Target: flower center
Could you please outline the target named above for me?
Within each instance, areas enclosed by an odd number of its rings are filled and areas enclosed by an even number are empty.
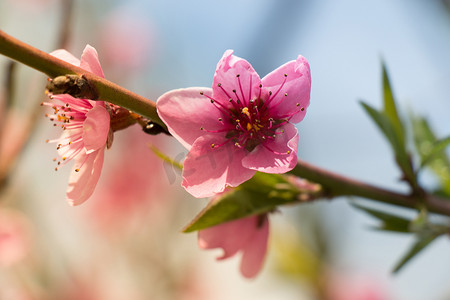
[[[83,131],[83,123],[86,118],[86,113],[93,107],[87,100],[79,99],[70,103],[66,102],[65,103],[57,97],[50,96],[50,100],[57,100],[63,104],[57,104],[49,102],[44,102],[40,105],[50,107],[54,110],[52,114],[46,114],[50,121],[54,122],[53,125],[61,127],[64,131],[63,135],[60,138],[52,140],[46,140],[47,143],[56,143],[58,152],[61,157],[61,161],[56,158],[53,159],[57,164],[56,170],[63,165],[75,158],[84,148],[82,137]],[[82,161],[81,164],[74,170],[78,172],[84,163]]]
[[[275,113],[277,105],[278,107],[288,95],[283,89],[288,76],[287,74],[283,74],[283,80],[275,92],[269,91],[263,94],[262,84],[259,84],[259,94],[252,96],[252,90],[255,86],[252,83],[252,77],[249,78],[249,91],[244,91],[241,81],[241,77],[238,73],[236,76],[236,88],[231,91],[227,91],[219,82],[217,86],[222,93],[221,98],[229,99],[228,104],[218,100],[201,92],[200,94],[210,99],[210,102],[221,112],[222,117],[218,118],[221,128],[217,130],[207,130],[203,127],[199,128],[207,132],[225,134],[225,140],[219,144],[212,143],[211,148],[217,148],[230,142],[233,142],[234,146],[245,149],[249,152],[253,151],[260,144],[271,152],[282,155],[290,154],[290,150],[284,153],[279,153],[271,149],[270,143],[273,143],[277,136],[285,133],[283,126],[289,122],[289,119],[300,111],[304,111],[304,107],[301,107],[299,103],[295,103],[289,113],[285,115],[280,115]]]
[[[234,129],[227,131],[226,138],[231,139],[236,147],[243,148],[250,152],[254,150],[256,146],[263,144],[276,138],[276,135],[284,133],[284,131],[279,129],[279,127],[287,123],[287,120],[275,120],[270,117],[269,110],[264,105],[264,101],[258,98],[258,99],[249,101],[249,105],[241,108],[235,111],[231,110],[232,113],[229,121],[234,125]]]

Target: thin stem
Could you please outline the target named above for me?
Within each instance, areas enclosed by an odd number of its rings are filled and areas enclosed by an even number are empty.
[[[4,32],[0,30],[0,53],[6,56],[18,61],[44,73],[52,78],[68,74],[75,74],[79,76],[83,76],[96,91],[98,95],[98,99],[110,102],[130,110],[145,117],[150,119],[154,122],[166,128],[165,124],[162,122],[157,113],[155,103],[147,99],[121,87],[107,80],[78,67],[52,56],[40,50],[18,40],[8,35]]]
[[[366,183],[324,170],[303,161],[298,161],[297,166],[289,173],[322,185],[328,197],[351,196],[356,196],[365,198],[398,206],[410,208],[418,208],[419,205],[424,204],[429,211],[443,215],[450,216],[450,199],[446,199],[431,195],[425,195],[425,199],[420,198],[416,195],[407,195],[398,193],[374,186]]]
[[[99,99],[107,101],[130,110],[162,126],[166,129],[165,125],[158,116],[155,103],[145,98],[123,88],[107,80],[80,68],[58,59],[48,54],[22,42],[8,35],[0,30],[0,53],[46,74],[52,78],[68,74],[74,74],[84,77],[96,90]],[[349,196],[356,196],[407,208],[417,208],[419,204],[425,204],[429,211],[443,215],[450,216],[450,199],[445,199],[427,194],[423,196],[402,194],[377,187],[324,170],[299,160],[297,166],[289,173],[322,185],[328,197]]]

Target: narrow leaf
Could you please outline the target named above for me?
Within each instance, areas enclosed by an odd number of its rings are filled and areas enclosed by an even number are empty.
[[[357,204],[353,203],[352,206],[358,209],[363,211],[373,217],[383,222],[380,226],[375,229],[377,229],[385,231],[389,231],[403,233],[410,233],[410,220],[402,217],[397,216],[384,212],[376,210]]]
[[[399,135],[400,133],[396,131],[391,119],[384,114],[373,108],[367,104],[361,101],[360,103],[368,114],[377,125],[389,142],[395,154],[396,162],[406,176],[412,184],[416,184],[415,175],[412,166],[403,141],[403,136]]]
[[[449,145],[449,137],[441,140],[438,140],[434,132],[426,119],[422,117],[411,115],[411,119],[413,127],[414,143],[417,151],[421,159],[421,165],[422,169],[426,167],[428,168],[438,177],[441,184],[441,189],[446,195],[450,195],[450,161],[444,149]]]
[[[398,114],[393,94],[386,67],[384,63],[382,63],[383,81],[384,108],[384,113],[389,119],[393,127],[396,132],[397,137],[402,145],[406,144],[404,138],[405,134],[404,127]]]
[[[400,261],[395,267],[392,272],[396,273],[402,269],[406,264],[407,263],[421,251],[427,247],[430,243],[436,239],[439,235],[435,234],[433,235],[429,235],[425,237],[422,237],[417,240],[413,246]]]
[[[436,141],[433,146],[430,152],[426,155],[424,157],[421,163],[421,169],[425,166],[440,155],[442,156],[445,155],[445,151],[446,147],[450,144],[450,136],[440,140]]]
[[[185,227],[184,232],[190,232],[203,229],[226,222],[253,215],[269,212],[274,210],[280,205],[294,202],[298,200],[299,191],[296,186],[287,181],[282,175],[261,173],[257,172],[252,179],[215,197],[194,219],[192,222]]]
[[[164,161],[168,163],[181,170],[182,170],[183,166],[180,162],[174,160],[167,156],[161,151],[159,149],[152,145],[149,145],[149,147],[154,153],[156,155]]]

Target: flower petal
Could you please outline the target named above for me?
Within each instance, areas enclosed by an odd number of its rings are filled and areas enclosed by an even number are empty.
[[[170,91],[162,95],[157,101],[157,109],[160,117],[168,127],[170,133],[189,150],[196,139],[206,133],[201,130],[202,127],[208,130],[217,130],[225,126],[217,120],[221,117],[223,117],[223,113],[215,107],[205,95],[210,96],[212,92],[210,88],[204,88],[192,87],[194,88],[181,89]],[[204,95],[200,95],[202,91]]]
[[[102,148],[97,151],[87,155],[80,154],[77,157],[77,161],[69,179],[68,190],[67,188],[66,195],[67,199],[71,205],[77,205],[81,204],[89,198],[94,191],[100,176],[104,158],[104,148]],[[78,173],[74,169],[78,167],[80,163],[83,164]]]
[[[276,138],[272,141],[259,145],[251,152],[244,157],[242,161],[242,165],[247,168],[267,173],[284,173],[293,169],[297,162],[297,156],[296,154],[298,146],[298,132],[294,125],[290,123],[288,123],[278,129],[278,131],[284,130],[284,133],[276,135]]]
[[[213,98],[218,101],[223,105],[230,108],[229,98],[233,98],[236,102],[239,99],[245,106],[249,106],[249,101],[258,97],[260,90],[260,86],[261,80],[259,76],[248,61],[233,55],[232,56],[233,50],[227,50],[217,65],[217,66],[213,81]]]
[[[255,223],[253,219],[255,217],[249,217],[228,222],[202,230],[198,231],[198,243],[200,248],[205,249],[223,248],[223,255],[216,259],[220,260],[228,258],[234,255],[246,245],[251,237],[255,230]]]
[[[83,123],[83,135],[82,135],[84,146],[88,154],[99,149],[105,145],[110,127],[110,116],[106,109],[102,106],[96,106],[87,113],[85,121]]]
[[[82,54],[81,59],[80,67],[86,70],[99,76],[104,78],[104,74],[99,61],[98,54],[96,50],[96,49],[89,45],[86,45],[86,46]]]
[[[59,49],[50,53],[50,55],[76,66],[80,66],[80,60],[64,49]]]
[[[245,155],[245,151],[236,147],[229,141],[225,144],[218,147],[212,148],[212,144],[219,145],[225,142],[224,138],[217,137],[216,135],[205,135],[198,138],[192,146],[184,162],[183,171],[183,180],[182,184],[189,193],[198,198],[212,196],[223,191],[227,185],[236,186],[249,179],[254,175],[255,171],[243,167],[241,161]]]
[[[253,226],[258,226],[254,230],[251,237],[247,242],[243,250],[242,260],[241,261],[240,270],[243,276],[247,278],[253,278],[258,274],[262,267],[266,254],[267,250],[267,246],[269,231],[269,221],[267,215],[262,215],[253,217]]]
[[[310,102],[311,79],[310,68],[308,62],[303,56],[299,55],[296,61],[291,61],[278,68],[270,73],[262,79],[263,87],[275,94],[279,90],[275,97],[271,101],[269,107],[274,118],[287,118],[293,123],[297,123],[303,120]],[[281,90],[278,89],[282,86]]]

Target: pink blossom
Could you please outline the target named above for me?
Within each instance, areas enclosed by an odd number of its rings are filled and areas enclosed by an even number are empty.
[[[386,292],[387,289],[379,279],[367,274],[358,274],[356,273],[329,271],[324,279],[325,285],[324,295],[326,300],[384,300],[389,298]]]
[[[157,145],[158,148],[165,148],[164,140],[157,136],[151,136],[143,133],[141,127],[133,126],[119,134],[118,143],[115,143],[112,162],[105,166],[104,174],[96,189],[96,193],[92,196],[92,200],[84,211],[88,213],[87,218],[103,232],[114,236],[136,231],[136,227],[144,223],[160,224],[161,218],[166,218],[173,203],[168,193],[166,179],[163,172],[163,163],[149,148],[148,144]],[[149,180],[149,170],[151,170],[151,180]],[[164,198],[166,201],[156,201]]]
[[[252,278],[256,276],[262,267],[267,249],[267,245],[269,230],[269,223],[267,215],[260,215],[258,216],[253,216],[232,221],[225,223],[199,231],[198,236],[199,247],[205,249],[222,248],[224,253],[218,260],[226,259],[234,255],[241,250],[242,258],[240,268],[242,275],[247,278]]]
[[[226,186],[236,186],[249,179],[258,171],[269,173],[284,173],[294,168],[297,161],[298,131],[292,123],[298,123],[304,118],[310,99],[310,89],[311,81],[309,64],[304,57],[298,56],[297,60],[288,62],[261,79],[249,63],[245,60],[232,55],[233,50],[227,50],[218,64],[214,76],[212,89],[195,87],[170,91],[161,96],[156,103],[159,115],[166,124],[171,134],[179,140],[189,151],[184,163],[182,184],[188,192],[197,197],[207,197],[223,191]]]
[[[10,266],[24,259],[29,254],[31,238],[30,233],[31,228],[27,219],[17,211],[9,209],[0,208],[0,266]]]
[[[67,94],[62,94],[58,95],[50,95],[51,102],[45,102],[42,104],[53,108],[54,112],[46,115],[51,121],[55,122],[55,126],[59,125],[64,131],[60,138],[48,142],[56,143],[58,152],[61,158],[57,165],[63,165],[72,160],[76,161],[69,179],[69,183],[66,195],[68,200],[71,205],[79,205],[88,199],[92,194],[98,181],[102,168],[104,156],[104,150],[107,143],[108,136],[110,129],[110,115],[103,101],[94,101],[87,99],[79,99]],[[92,47],[87,45],[81,57],[81,61],[65,50],[57,50],[51,53],[53,55],[58,58],[80,67],[99,76],[104,77],[100,64],[96,50]]]

